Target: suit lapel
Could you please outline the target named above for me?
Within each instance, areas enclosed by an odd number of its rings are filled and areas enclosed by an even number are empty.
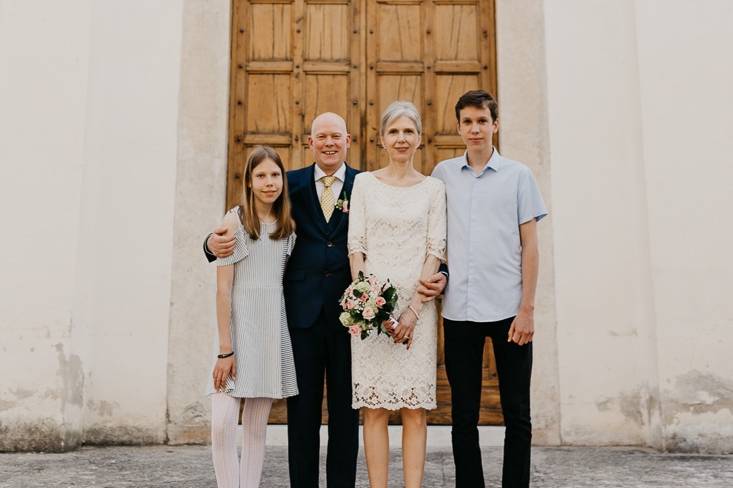
[[[350,201],[350,197],[352,190],[356,171],[347,165],[344,184],[340,194],[337,196],[337,200],[340,199],[345,195],[346,199]],[[338,219],[333,222],[333,226],[331,228],[331,235],[332,235],[339,231],[344,224],[348,222],[347,213],[335,208],[332,219]]]

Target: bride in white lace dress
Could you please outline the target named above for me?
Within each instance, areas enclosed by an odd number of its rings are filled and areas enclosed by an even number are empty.
[[[352,364],[353,408],[362,408],[364,416],[364,445],[371,488],[387,488],[389,455],[388,418],[391,410],[401,410],[403,430],[403,462],[405,486],[409,488],[421,486],[424,471],[426,432],[426,410],[436,408],[436,373],[437,315],[434,301],[423,301],[423,296],[416,291],[420,279],[432,276],[445,258],[446,244],[446,210],[444,185],[440,180],[424,176],[413,167],[413,159],[421,140],[421,121],[415,106],[408,102],[394,102],[384,111],[380,131],[381,140],[389,158],[389,164],[380,170],[357,175],[351,196],[348,239],[352,277],[360,271],[373,274],[382,281],[388,279],[397,287],[399,300],[396,311],[399,324],[390,336],[374,334],[363,341],[357,336],[352,338]]]

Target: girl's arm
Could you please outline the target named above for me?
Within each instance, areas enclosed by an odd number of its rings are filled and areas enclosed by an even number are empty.
[[[219,348],[219,354],[227,354],[233,351],[231,336],[231,313],[232,293],[234,274],[234,265],[227,265],[217,267],[217,280],[216,307],[218,328]],[[236,377],[236,363],[233,355],[226,358],[217,360],[213,373],[214,387],[217,390],[222,389],[228,376]]]

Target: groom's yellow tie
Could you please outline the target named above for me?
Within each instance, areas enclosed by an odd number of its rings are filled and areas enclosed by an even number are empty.
[[[335,180],[335,176],[323,176],[321,180],[325,186],[321,195],[320,204],[326,221],[328,222],[330,219],[334,210],[335,205],[335,201],[333,193],[331,187]]]

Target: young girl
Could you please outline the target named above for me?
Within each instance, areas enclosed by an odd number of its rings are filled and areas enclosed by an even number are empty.
[[[290,204],[283,164],[278,154],[271,147],[263,146],[254,148],[246,163],[241,205],[226,213],[223,224],[235,231],[235,249],[232,256],[217,260],[217,289],[216,300],[218,331],[218,352],[209,391],[212,399],[212,456],[219,488],[246,488],[259,486],[264,458],[267,422],[272,400],[293,396],[298,393],[290,338],[287,327],[282,283],[285,266],[295,241],[294,223],[290,216]],[[241,460],[237,460],[236,433],[240,401],[244,401],[242,420],[244,432]]]

